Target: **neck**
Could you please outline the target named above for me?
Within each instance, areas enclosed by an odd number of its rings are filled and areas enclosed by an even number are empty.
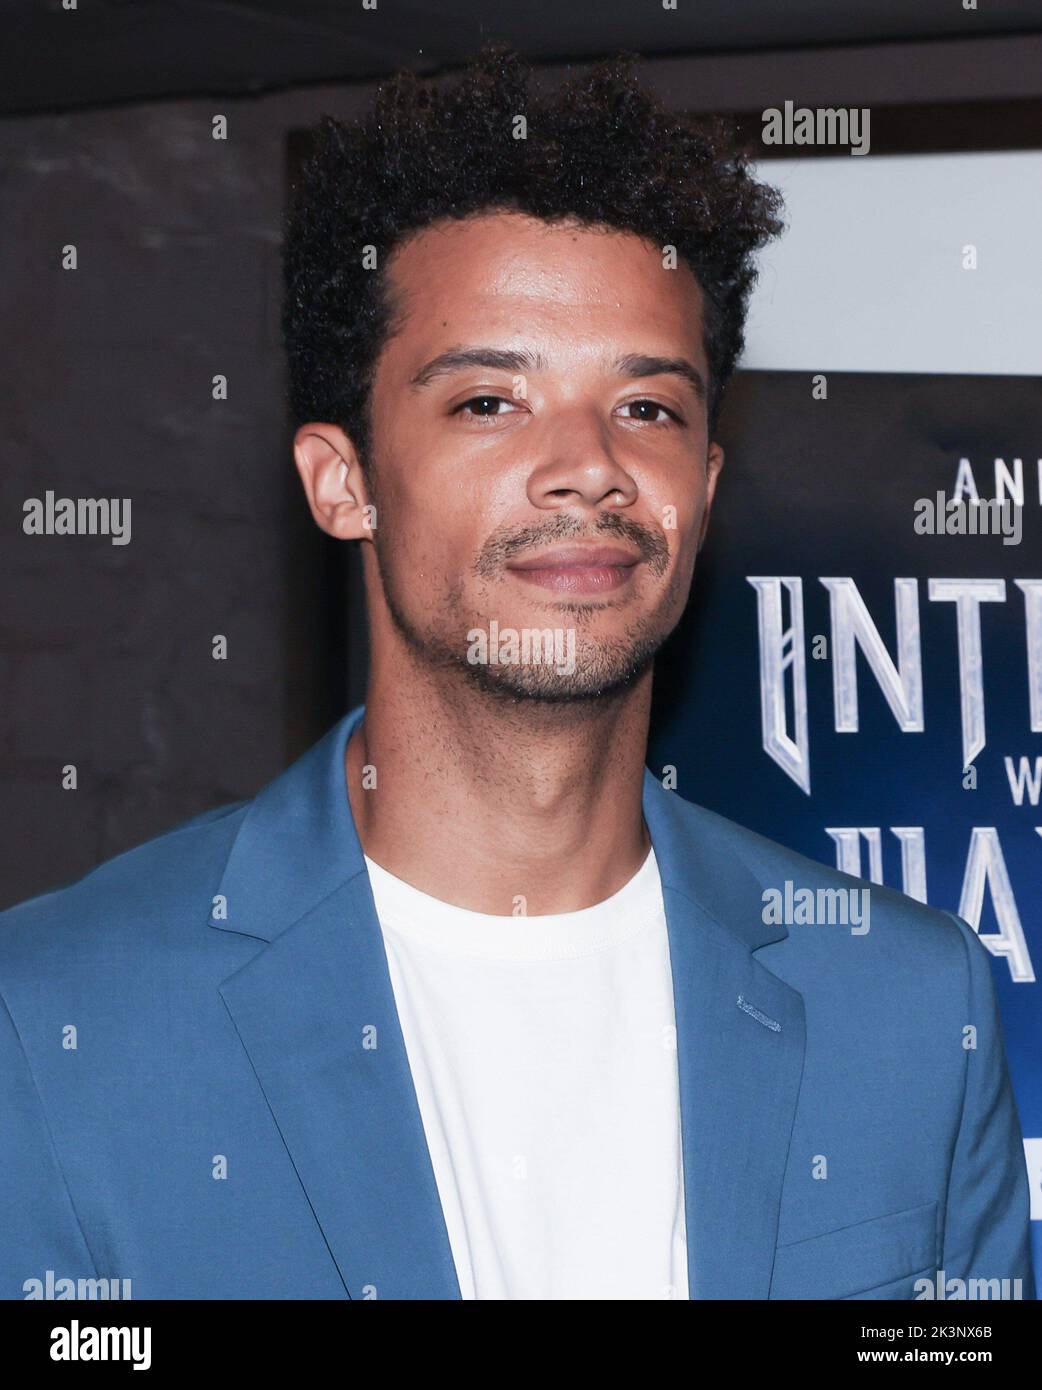
[[[364,718],[347,744],[346,769],[351,809],[364,853],[391,873],[429,895],[463,908],[499,915],[540,915],[581,910],[612,896],[638,871],[651,845],[640,810],[651,695],[651,669],[627,689],[603,700],[564,704],[501,699],[477,688],[465,673],[434,671],[398,648],[393,663],[373,662]],[[376,786],[366,790],[364,768],[375,768]]]

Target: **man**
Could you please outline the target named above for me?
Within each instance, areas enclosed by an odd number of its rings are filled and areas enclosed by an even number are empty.
[[[868,888],[682,800],[644,768],[654,655],[682,615],[724,457],[714,435],[723,390],[740,350],[753,252],[779,231],[778,202],[722,139],[658,108],[623,65],[602,67],[555,98],[531,99],[519,60],[495,50],[437,93],[399,79],[361,127],[324,123],[288,229],[286,323],[299,473],[318,526],[362,547],[371,641],[368,700],[252,802],[204,816],[5,916],[2,931],[3,1294],[22,1298],[32,1279],[130,1278],[135,1298],[916,1298],[936,1277],[1018,1281],[1031,1298],[1025,1165],[984,946],[963,921],[872,886],[870,931],[776,926],[763,903],[787,883],[835,898]]]

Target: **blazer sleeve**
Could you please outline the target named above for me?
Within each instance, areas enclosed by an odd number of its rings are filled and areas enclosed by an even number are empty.
[[[64,1180],[44,1111],[22,1044],[5,1001],[0,994],[0,1300],[25,1299],[32,1296],[34,1279],[44,1284],[50,1269],[55,1280],[96,1278],[96,1270]]]
[[[968,961],[968,1023],[977,1027],[976,1048],[966,1050],[966,1071],[962,1113],[949,1177],[942,1266],[948,1279],[1022,1280],[1022,1299],[1036,1299],[1031,1255],[1029,1187],[1022,1135],[1008,1069],[991,967],[991,955],[976,933],[964,920],[949,912],[962,933]]]

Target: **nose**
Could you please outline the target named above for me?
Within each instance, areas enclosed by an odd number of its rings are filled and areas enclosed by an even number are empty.
[[[608,424],[592,410],[575,410],[548,421],[540,439],[535,443],[539,456],[529,475],[527,486],[528,498],[533,506],[546,510],[582,507],[592,510],[600,508],[618,509],[630,506],[637,498],[637,484],[616,455]]]

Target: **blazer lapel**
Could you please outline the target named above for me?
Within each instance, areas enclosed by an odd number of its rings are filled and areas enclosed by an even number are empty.
[[[803,997],[753,958],[753,950],[787,936],[786,928],[762,923],[761,885],[736,856],[725,822],[669,793],[649,772],[645,774],[644,811],[662,877],[676,1013],[690,1297],[700,1299],[767,1299],[770,1287],[782,1187],[803,1066],[805,1035]]]
[[[395,1003],[382,938],[344,781],[344,751],[365,707],[358,707],[250,804],[224,870],[210,926],[259,939],[258,953],[219,988],[349,1297],[460,1299],[459,1287]],[[642,804],[662,877],[676,1012],[690,1297],[766,1299],[769,1290],[781,1192],[803,1061],[803,997],[753,959],[755,949],[786,936],[785,928],[761,923],[761,885],[737,858],[723,821],[679,799],[646,772]]]
[[[349,1298],[460,1299],[460,1292],[393,995],[380,929],[346,792],[343,756],[348,738],[364,710],[355,710],[251,804],[230,856],[219,891],[228,916],[210,918],[212,927],[252,935],[270,943],[219,987]]]

